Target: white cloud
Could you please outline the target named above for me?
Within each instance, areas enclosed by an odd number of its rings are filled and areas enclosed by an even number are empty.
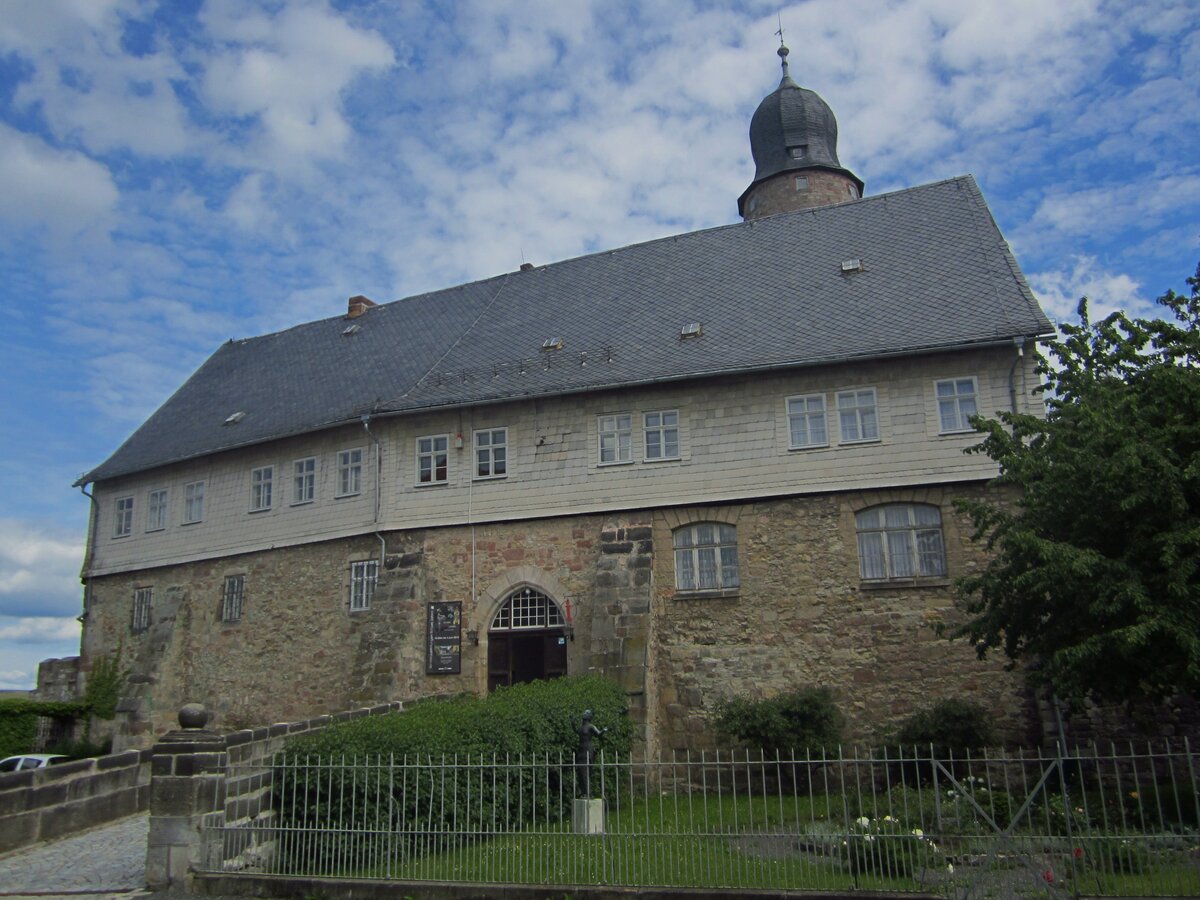
[[[5,10],[7,22],[0,26],[0,47],[7,47],[30,63],[33,72],[18,85],[13,98],[18,107],[40,114],[52,134],[61,142],[78,143],[94,154],[124,149],[160,156],[199,151],[204,141],[201,133],[189,125],[187,112],[175,92],[174,83],[188,80],[184,67],[166,49],[137,55],[126,52],[122,44],[127,22],[144,16],[148,9],[139,2],[94,2],[80,1],[11,5]]]
[[[1047,313],[1057,321],[1074,321],[1079,301],[1083,297],[1087,297],[1089,316],[1094,322],[1119,309],[1124,309],[1138,316],[1149,312],[1149,303],[1142,293],[1141,285],[1127,274],[1106,271],[1099,267],[1095,258],[1087,256],[1078,256],[1073,259],[1071,269],[1036,273],[1028,276],[1029,283]]]
[[[80,623],[73,617],[21,617],[14,622],[0,623],[0,641],[12,640],[27,643],[47,643],[63,641],[78,640],[80,635]]]
[[[75,613],[79,610],[82,591],[79,580],[79,571],[83,556],[83,534],[66,535],[54,533],[31,523],[9,518],[0,520],[0,615],[30,616]]]
[[[44,225],[60,236],[70,236],[92,228],[109,225],[118,200],[118,191],[109,172],[105,166],[75,151],[55,149],[36,137],[24,134],[0,123],[0,217],[25,226],[32,224]]]
[[[339,156],[353,131],[342,113],[341,92],[362,72],[385,69],[394,63],[393,51],[379,35],[355,28],[322,5],[286,5],[273,18],[264,12],[245,12],[242,5],[215,1],[201,13],[210,33],[223,47],[207,61],[203,82],[204,97],[217,113],[256,119],[263,132],[255,152],[266,157],[259,164],[292,170],[319,159]]]

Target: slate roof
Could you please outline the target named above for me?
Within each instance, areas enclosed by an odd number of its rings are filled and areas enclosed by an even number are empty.
[[[842,167],[837,155],[838,129],[836,119],[830,107],[818,94],[797,84],[789,75],[785,74],[776,90],[761,101],[752,118],[750,129],[750,145],[756,168],[754,179],[747,191],[755,185],[784,171],[823,168],[843,173],[855,182],[861,195],[864,184],[855,174]],[[791,157],[791,148],[805,147],[804,157]]]
[[[373,416],[684,379],[931,351],[1049,334],[1052,329],[1021,274],[972,177],[966,176],[898,192],[664,238],[382,304],[349,321],[342,316],[306,323],[282,332],[225,343],[108,460],[79,479],[81,485],[238,447],[304,433]],[[681,326],[701,322],[702,336],[681,341]],[[861,258],[864,270],[844,274],[842,262]],[[544,339],[562,337],[562,350],[543,352]],[[241,422],[225,426],[228,415],[244,411]],[[361,326],[353,335],[342,334],[350,323]]]

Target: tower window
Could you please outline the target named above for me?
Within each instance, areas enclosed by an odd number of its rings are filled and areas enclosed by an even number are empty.
[[[799,192],[805,192],[809,190],[809,180],[807,176],[796,176],[795,181],[795,189]]]
[[[847,186],[849,196],[853,199],[857,199],[859,194],[855,185],[852,184]]]
[[[807,156],[808,146],[806,145],[801,145],[789,148],[789,154],[792,159],[802,159]]]

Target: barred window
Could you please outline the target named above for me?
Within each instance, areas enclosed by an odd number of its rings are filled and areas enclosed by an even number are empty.
[[[150,627],[151,617],[152,595],[154,589],[150,587],[135,589],[131,620],[131,632],[137,634],[145,631]]]
[[[676,570],[676,588],[681,591],[732,589],[740,586],[740,581],[735,526],[717,523],[700,523],[676,529],[673,536]]]
[[[242,619],[244,598],[244,574],[225,576],[224,583],[223,598],[221,610],[221,621],[226,622],[234,622]]]
[[[366,560],[351,563],[350,601],[349,606],[351,611],[362,611],[370,608],[373,598],[377,581],[378,571],[378,560]]]
[[[132,532],[132,526],[134,510],[134,497],[129,497],[115,499],[115,513],[113,537],[128,537]]]
[[[361,490],[362,464],[363,453],[362,449],[340,450],[338,456],[338,496],[347,496],[359,494]]]
[[[556,602],[546,595],[531,588],[527,587],[512,593],[493,618],[491,630],[512,630],[562,627],[565,623],[561,611]]]
[[[865,580],[880,580],[946,576],[946,571],[940,512],[936,507],[922,504],[889,504],[864,510],[856,514],[856,521],[861,577]]]

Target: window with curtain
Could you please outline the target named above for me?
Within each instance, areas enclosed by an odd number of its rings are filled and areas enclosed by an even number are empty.
[[[947,575],[940,514],[938,507],[922,504],[889,504],[866,509],[856,514],[856,523],[861,577],[865,580],[880,580],[943,576]]]
[[[676,588],[681,591],[720,590],[740,587],[740,581],[735,526],[719,523],[699,523],[676,529],[673,536],[676,568]]]

